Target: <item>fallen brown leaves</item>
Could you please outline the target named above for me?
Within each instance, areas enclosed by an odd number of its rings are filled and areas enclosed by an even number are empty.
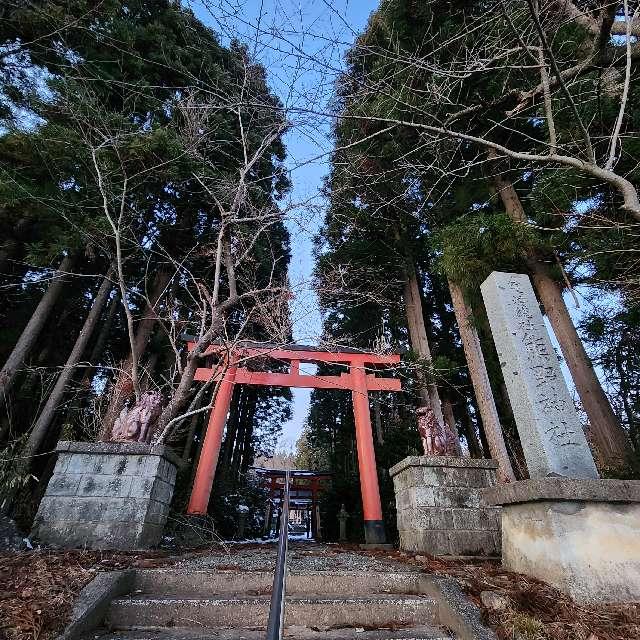
[[[526,576],[505,571],[494,561],[465,561],[447,560],[423,555],[415,556],[396,551],[361,551],[356,545],[332,546],[330,555],[347,551],[393,560],[420,567],[426,573],[454,577],[466,593],[482,610],[484,621],[494,628],[500,640],[640,640],[640,604],[582,606],[547,584]],[[171,557],[163,552],[138,553],[82,551],[44,551],[0,554],[0,639],[6,636],[10,640],[48,640],[61,631],[69,619],[74,600],[83,587],[99,572],[129,568],[152,568],[170,565],[178,561],[223,551],[206,548]],[[505,610],[492,611],[483,606],[479,595],[484,591],[491,591],[507,598],[510,604]],[[227,549],[223,552],[233,557],[259,545],[244,545],[240,548]],[[327,551],[298,551],[304,555],[327,555]],[[230,564],[224,568],[235,569],[236,565]]]
[[[426,573],[455,577],[464,591],[482,610],[484,621],[494,628],[500,640],[520,639],[525,640],[640,640],[640,604],[616,605],[601,604],[589,606],[575,604],[568,596],[547,584],[525,575],[504,571],[497,561],[477,561],[449,560],[423,555],[415,556],[396,551],[374,551],[367,554],[393,559],[401,562],[420,566]],[[484,591],[492,591],[507,597],[511,604],[505,611],[490,611],[481,603],[480,594]]]
[[[165,554],[152,552],[144,554],[112,552],[78,551],[35,551],[0,554],[0,638],[5,637],[11,640],[46,640],[62,630],[69,620],[74,601],[79,592],[98,572],[137,567],[148,568],[163,566],[172,562]]]

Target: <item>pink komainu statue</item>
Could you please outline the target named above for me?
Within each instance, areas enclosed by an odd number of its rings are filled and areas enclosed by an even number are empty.
[[[155,425],[162,411],[162,397],[160,393],[153,391],[149,391],[142,394],[139,400],[130,408],[124,407],[113,425],[111,440],[116,441],[141,442],[146,443],[150,442]]]
[[[454,438],[455,437],[446,426],[442,428],[438,423],[434,414],[430,407],[419,407],[416,411],[418,424],[418,428],[422,441],[425,456],[459,456]]]

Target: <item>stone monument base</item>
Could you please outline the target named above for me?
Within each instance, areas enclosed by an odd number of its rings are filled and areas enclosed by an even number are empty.
[[[140,443],[114,443],[60,442],[57,447],[58,457],[54,471],[35,519],[32,534],[37,540],[65,548],[84,547],[95,549],[140,549],[154,546],[160,542],[173,494],[178,461],[163,445],[153,446]]]
[[[553,585],[581,603],[640,601],[640,481],[596,480],[557,478],[544,478],[499,485],[485,491],[484,496],[488,503],[502,506],[502,531],[503,565],[506,569],[534,576]]]
[[[423,457],[406,458],[389,470],[394,482],[397,512],[397,520],[401,550],[436,555],[469,556],[498,556],[500,552],[500,535],[499,508],[486,506],[481,499],[481,491],[495,484],[497,464],[492,460],[451,457]]]

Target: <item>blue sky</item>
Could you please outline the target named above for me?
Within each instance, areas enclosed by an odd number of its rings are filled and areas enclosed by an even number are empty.
[[[285,139],[293,186],[288,203],[295,206],[287,222],[292,237],[292,254],[290,277],[295,297],[292,306],[294,339],[300,344],[313,344],[318,342],[321,330],[321,320],[316,298],[309,284],[313,267],[312,242],[322,220],[324,203],[320,193],[324,177],[328,171],[328,153],[331,149],[330,123],[315,116],[299,116],[300,111],[309,106],[321,111],[332,98],[334,82],[343,64],[344,53],[357,35],[363,30],[371,13],[378,5],[377,0],[323,0],[300,2],[288,0],[199,0],[190,4],[198,17],[217,32],[225,45],[234,37],[246,44],[254,55],[267,68],[269,85],[288,108],[294,109],[292,126]],[[280,447],[292,448],[302,428],[308,410],[310,390],[296,388],[294,392],[293,417],[283,428]],[[312,372],[306,364],[305,370]]]

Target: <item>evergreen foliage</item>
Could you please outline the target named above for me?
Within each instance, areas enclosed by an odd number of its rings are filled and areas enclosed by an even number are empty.
[[[179,3],[163,0],[94,3],[81,0],[73,2],[4,3],[0,9],[0,72],[3,82],[0,98],[0,257],[3,286],[0,290],[0,357],[4,363],[46,289],[48,272],[66,254],[75,255],[74,277],[70,279],[21,371],[0,417],[0,446],[23,440],[42,407],[60,365],[65,362],[95,296],[99,274],[104,274],[117,255],[113,229],[105,213],[109,210],[119,225],[128,305],[137,328],[148,321],[150,300],[159,296],[149,340],[142,345],[143,386],[160,389],[168,399],[180,373],[180,359],[184,357],[180,333],[198,334],[202,320],[194,300],[215,280],[215,253],[222,217],[211,197],[212,190],[225,208],[244,158],[267,144],[252,167],[248,191],[238,216],[247,220],[237,226],[236,248],[247,256],[235,269],[240,292],[285,282],[289,257],[289,234],[275,213],[266,228],[255,211],[274,210],[290,186],[283,164],[285,156],[281,103],[267,87],[266,72],[238,42],[224,48],[214,33]],[[64,427],[64,437],[96,438],[119,364],[128,357],[130,346],[122,305],[117,305],[102,337],[99,326],[50,429],[41,450],[50,452]],[[251,417],[242,438],[230,445],[241,459],[242,478],[255,455],[269,453],[289,412],[290,392],[264,389],[251,398]],[[268,340],[270,327],[260,319],[269,312],[247,300],[227,316],[227,334]],[[190,433],[185,424],[172,436],[172,445],[193,455],[207,421],[199,414]],[[33,473],[45,483],[52,469],[47,454],[36,459]],[[27,522],[35,505],[25,498],[16,515]],[[243,105],[244,128],[239,125],[238,104]],[[202,383],[194,383],[189,393],[194,394]],[[104,308],[103,326],[107,325],[108,308]],[[220,288],[229,287],[225,275]]]
[[[631,376],[621,373],[632,366],[626,345],[634,342],[637,325],[637,266],[631,245],[635,243],[633,216],[622,208],[621,192],[611,183],[582,168],[534,160],[549,150],[550,122],[542,96],[527,103],[526,94],[540,84],[540,64],[530,55],[539,45],[539,33],[526,3],[383,0],[346,56],[347,68],[337,85],[336,147],[326,188],[329,199],[328,213],[318,241],[318,287],[325,311],[325,340],[373,348],[376,328],[383,326],[385,344],[396,350],[407,346],[406,322],[401,314],[402,270],[408,260],[419,270],[426,328],[435,361],[429,365],[443,399],[453,401],[459,430],[470,420],[483,435],[447,293],[447,278],[461,286],[474,311],[472,322],[479,333],[513,467],[522,472],[521,452],[478,288],[492,270],[526,272],[539,263],[560,287],[587,285],[586,294],[617,303],[615,316],[602,304],[583,322],[583,335],[625,429],[637,445],[637,410]],[[549,36],[544,60],[554,59],[567,78],[567,90],[560,89],[549,67],[554,131],[561,154],[582,159],[588,154],[581,123],[587,123],[595,160],[603,167],[618,114],[625,61],[622,35],[598,39],[587,25],[557,14],[564,9],[542,2],[539,17],[542,28]],[[637,185],[638,83],[632,81],[614,165],[615,172]],[[348,405],[342,409],[339,420],[322,411],[322,392],[316,392],[306,439],[337,457],[323,434],[350,421]],[[512,185],[522,214],[505,209],[504,184]],[[339,473],[345,496],[356,487],[345,469]],[[630,77],[637,78],[637,56],[632,54]],[[398,456],[378,462],[384,469],[400,460]],[[600,8],[593,7],[584,14],[598,20]],[[491,151],[490,144],[510,150],[511,155]],[[384,421],[385,430],[396,428],[392,418]],[[579,67],[592,54],[593,67]],[[409,405],[416,400],[407,394],[401,402]],[[610,8],[608,20],[621,20]],[[409,365],[416,360],[408,353],[403,360]],[[401,428],[415,429],[410,418]]]

